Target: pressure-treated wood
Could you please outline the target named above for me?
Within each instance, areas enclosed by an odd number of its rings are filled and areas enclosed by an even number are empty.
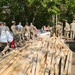
[[[67,75],[71,75],[71,65],[72,57],[72,53],[68,47],[66,45],[62,39],[58,38],[55,36],[51,37],[51,38],[48,36],[44,36],[42,37],[37,38],[39,39],[34,40],[30,40],[26,42],[24,47],[20,48],[18,48],[12,51],[6,56],[1,57],[0,66],[0,75],[64,75],[62,74]]]

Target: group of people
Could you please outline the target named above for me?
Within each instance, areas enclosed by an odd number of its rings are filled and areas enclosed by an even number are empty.
[[[55,33],[55,34],[58,37],[64,38],[68,40],[68,39],[72,39],[73,40],[75,39],[75,19],[73,19],[72,23],[69,24],[67,20],[66,19],[64,25],[63,24],[62,22],[58,22],[56,25],[51,27],[49,26],[44,25],[41,29],[41,32],[47,32],[47,31],[50,31],[50,34],[53,35]],[[65,25],[65,26],[64,26]]]
[[[65,27],[64,29],[65,31],[65,37],[68,38],[70,37],[71,39],[75,39],[75,20],[74,18],[71,24],[69,24],[66,19],[65,23]]]
[[[20,46],[24,44],[22,43],[26,41],[24,40],[34,39],[36,36],[36,32],[38,31],[36,27],[31,23],[29,24],[31,25],[27,24],[23,27],[21,24],[21,21],[19,25],[16,25],[16,22],[14,21],[13,20],[11,28],[14,38],[16,45],[20,45]]]
[[[56,32],[55,30],[56,36],[62,36],[60,37],[64,36],[65,39],[70,39],[68,38],[73,39],[75,39],[75,19],[73,19],[72,23],[69,24],[66,19],[65,22],[65,26],[64,28],[63,23],[59,22],[57,24],[55,27],[55,28]]]
[[[31,22],[29,26],[29,24],[27,24],[24,26],[23,27],[20,21],[18,25],[17,26],[15,21],[12,21],[11,28],[9,28],[6,24],[5,22],[0,22],[0,46],[6,47],[4,46],[9,45],[10,45],[10,47],[14,48],[20,46],[22,46],[24,44],[25,40],[36,39],[34,38],[38,36],[38,30]],[[52,35],[54,30],[57,37],[60,36],[62,36],[63,24],[60,22],[59,21],[55,27],[46,26],[44,25],[41,29],[42,32],[45,32],[50,31],[51,33]],[[73,21],[70,25],[67,21],[66,19],[65,24],[64,30],[66,32],[64,34],[66,35],[63,35],[67,38],[71,37],[69,35],[69,33],[72,37],[73,40],[75,37],[75,20],[73,20]],[[11,29],[11,32],[10,30]]]
[[[20,21],[18,25],[17,26],[15,21],[12,21],[11,28],[8,27],[5,22],[0,22],[0,47],[1,47],[5,48],[8,44],[9,46],[9,47],[13,48],[21,46],[23,46],[23,44],[24,44],[26,40],[33,39],[36,37],[37,37],[37,31],[38,31],[36,27],[31,23],[30,24],[30,25],[27,24],[24,26],[21,25],[21,23]]]

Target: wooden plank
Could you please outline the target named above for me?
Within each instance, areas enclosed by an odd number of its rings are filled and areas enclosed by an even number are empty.
[[[64,71],[64,75],[68,74],[68,69],[69,65],[70,53],[69,51],[68,53],[65,65]]]
[[[17,62],[22,56],[25,52],[25,51],[24,49],[21,53],[21,54],[18,55],[16,59],[14,59],[13,63],[10,64],[0,75],[4,75],[9,73],[9,71],[11,71],[14,67]]]
[[[69,54],[70,56],[70,58],[68,62],[69,62],[69,64],[68,67],[69,65],[68,71],[68,75],[71,75],[71,71],[72,65],[72,54],[73,54],[71,50]]]
[[[14,53],[10,56],[8,56],[10,57],[0,63],[0,73],[10,65],[12,61],[18,54],[13,55],[15,54]]]
[[[14,67],[7,75],[18,75],[18,72],[22,70],[22,66],[25,61],[24,58],[20,58],[22,59],[19,59],[17,63],[16,63]]]

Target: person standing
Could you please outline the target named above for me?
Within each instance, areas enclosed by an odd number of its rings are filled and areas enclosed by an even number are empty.
[[[68,22],[67,21],[66,19],[65,22],[65,29],[64,27],[65,33],[65,38],[69,39],[67,38],[69,38],[70,30],[70,26]]]
[[[19,46],[20,37],[19,36],[18,29],[16,25],[16,22],[14,21],[12,21],[12,25],[11,28],[13,35],[16,48],[18,46]]]
[[[26,40],[29,40],[30,38],[30,27],[27,23],[25,26],[25,36]]]
[[[75,39],[75,20],[74,18],[71,24],[70,23],[71,27],[72,35],[72,39]]]
[[[60,22],[58,22],[56,26],[56,36],[59,37],[59,36],[62,37],[62,23]]]
[[[11,29],[14,35],[16,34],[18,29],[17,30],[16,22],[14,21],[12,21]]]
[[[34,39],[35,38],[35,34],[37,30],[37,29],[31,22],[30,24],[30,39]]]

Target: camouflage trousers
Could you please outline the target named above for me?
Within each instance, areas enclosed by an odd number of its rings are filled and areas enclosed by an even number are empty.
[[[34,32],[30,32],[30,39],[35,39],[35,35]]]
[[[70,31],[65,31],[64,36],[67,40],[70,36]]]
[[[62,31],[58,30],[56,30],[56,35],[57,37],[62,36]]]
[[[20,46],[21,42],[20,44],[21,41],[21,37],[20,34],[14,34],[14,38],[15,46],[16,47]]]

